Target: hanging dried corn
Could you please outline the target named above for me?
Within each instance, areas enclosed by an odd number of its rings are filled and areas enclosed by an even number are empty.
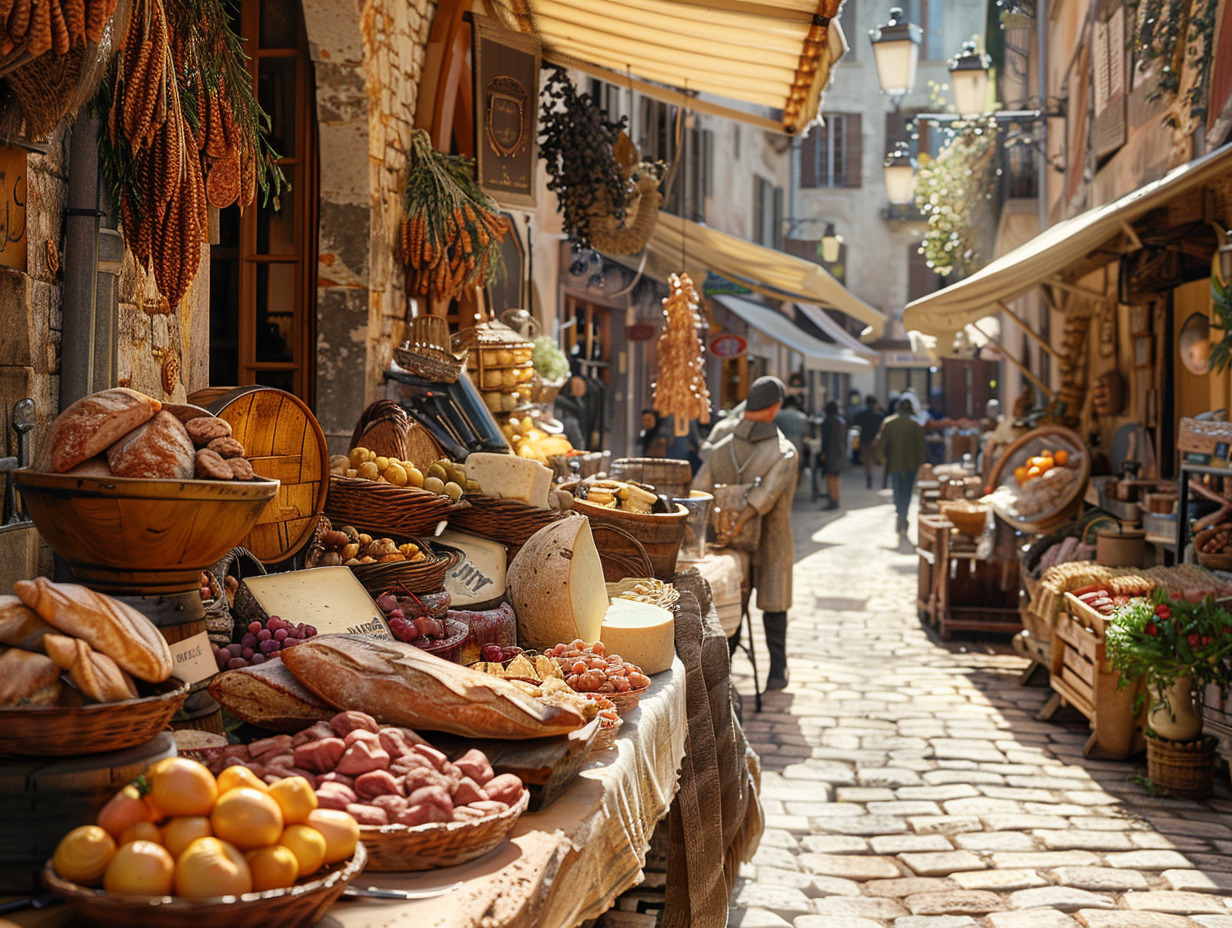
[[[97,44],[102,40],[104,31],[115,10],[117,0],[0,0],[0,74],[49,52],[62,56],[86,41]]]
[[[104,171],[114,199],[120,203],[122,228],[127,245],[173,308],[181,300],[197,273],[208,230],[208,207],[251,206],[258,187],[276,200],[284,179],[263,132],[269,121],[256,102],[241,40],[231,27],[225,0],[135,0],[109,79],[101,86],[95,106],[108,117],[99,148]]]
[[[408,292],[448,301],[477,286],[484,286],[504,271],[499,246],[507,228],[497,206],[474,181],[473,160],[436,151],[426,130],[412,130],[405,198],[405,212],[398,249],[408,275]]]
[[[664,328],[658,340],[658,354],[659,376],[654,385],[654,408],[662,417],[673,416],[677,434],[687,434],[689,420],[695,419],[708,424],[710,417],[710,398],[704,369],[704,344],[699,334],[703,321],[699,313],[699,296],[688,274],[669,276],[670,295],[663,300]]]

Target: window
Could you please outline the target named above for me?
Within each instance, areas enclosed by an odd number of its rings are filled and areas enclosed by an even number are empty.
[[[312,404],[315,367],[317,148],[313,68],[299,0],[262,0],[241,5],[238,30],[244,38],[257,99],[271,119],[270,137],[287,181],[277,204],[262,205],[260,192],[255,204],[241,214],[237,205],[219,212],[219,243],[210,249],[210,380],[217,384],[259,384],[281,388]]]
[[[705,198],[712,193],[713,132],[696,126],[696,116],[685,115],[678,149],[676,131],[678,107],[645,97],[641,100],[637,144],[642,159],[648,161],[661,160],[670,168],[674,161],[681,160],[672,189],[665,193],[664,209],[669,213],[696,221],[705,221]]]
[[[917,158],[923,152],[935,158],[943,142],[945,133],[927,121],[913,122],[922,111],[918,109],[887,113],[885,117],[886,153],[892,152],[898,142],[906,142],[912,157]]]
[[[813,127],[801,145],[801,186],[805,188],[857,188],[861,186],[862,139],[861,130],[861,116],[857,114],[832,114],[825,117],[825,124]]]
[[[908,246],[908,302],[924,297],[940,289],[942,282],[941,278],[927,265],[926,257],[920,253],[918,244],[913,243]]]
[[[783,191],[768,180],[759,176],[755,176],[753,230],[753,241],[758,244],[781,250],[783,246],[782,225]]]
[[[920,52],[920,60],[941,60],[947,58],[949,53],[945,46],[943,0],[907,0],[906,11],[908,21],[919,25],[923,31]]]

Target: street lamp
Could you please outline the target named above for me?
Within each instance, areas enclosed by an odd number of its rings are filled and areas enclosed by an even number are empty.
[[[840,260],[842,247],[845,242],[844,238],[836,233],[834,222],[827,222],[820,244],[820,255],[826,264],[835,264]]]
[[[892,206],[902,206],[914,203],[916,161],[912,158],[906,142],[899,142],[893,151],[887,154],[883,162],[883,171],[888,200]]]
[[[948,63],[955,109],[963,116],[973,116],[982,114],[987,110],[988,90],[988,74],[991,61],[987,55],[977,51],[973,40],[964,43],[960,52]]]
[[[870,41],[873,45],[875,62],[881,91],[890,97],[893,107],[898,110],[902,97],[912,90],[915,82],[922,31],[918,25],[907,22],[903,10],[897,7],[890,10],[889,23],[869,30]]]

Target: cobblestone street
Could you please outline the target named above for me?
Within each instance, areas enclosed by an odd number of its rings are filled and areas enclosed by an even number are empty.
[[[765,697],[763,713],[754,714],[748,660],[738,654],[732,670],[745,701],[745,730],[762,759],[766,830],[753,864],[744,867],[733,895],[730,925],[742,928],[1176,928],[1232,928],[1232,802],[1223,776],[1215,799],[1202,803],[1151,796],[1137,781],[1145,764],[1084,760],[1085,720],[1035,721],[1050,689],[1017,684],[1026,663],[1012,653],[1007,642],[957,638],[946,644],[924,630],[914,612],[917,560],[913,547],[896,539],[888,491],[864,491],[862,475],[847,474],[842,510],[822,513],[803,491],[797,498],[795,596],[789,627],[790,687]],[[761,674],[766,672],[759,613],[755,612]]]

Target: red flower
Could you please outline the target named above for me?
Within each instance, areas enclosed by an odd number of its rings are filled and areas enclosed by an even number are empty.
[[[1197,633],[1191,633],[1187,638],[1189,645],[1194,648],[1199,646],[1201,639]]]
[[[1154,608],[1155,615],[1162,619],[1168,619],[1172,615],[1170,607],[1164,603],[1160,603]]]
[[[1204,646],[1209,645],[1214,639],[1208,636],[1202,636],[1201,640],[1201,644]]]
[[[1145,633],[1149,636],[1155,636],[1157,633],[1157,626],[1152,622],[1146,624],[1144,629]]]

